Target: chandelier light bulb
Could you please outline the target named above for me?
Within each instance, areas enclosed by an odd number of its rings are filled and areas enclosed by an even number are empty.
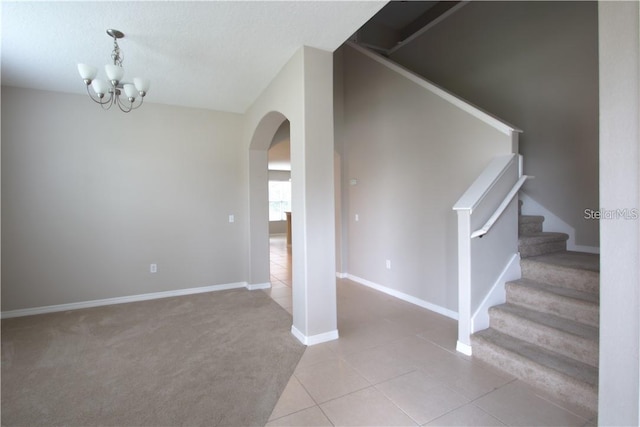
[[[130,102],[134,102],[138,93],[135,86],[132,84],[126,84],[123,86],[126,95]]]
[[[150,83],[148,79],[137,77],[133,79],[133,83],[123,81],[124,71],[122,64],[123,58],[118,44],[118,40],[124,37],[123,33],[114,29],[108,29],[107,34],[113,38],[113,50],[111,56],[113,63],[105,65],[105,73],[107,77],[107,81],[100,79],[96,79],[98,69],[90,65],[82,63],[77,64],[78,71],[87,88],[87,93],[93,101],[99,104],[105,109],[110,109],[115,103],[122,112],[129,112],[141,106],[144,98],[149,89]],[[123,93],[125,95],[122,101],[120,97]],[[93,90],[93,94],[89,89],[89,85]]]
[[[114,86],[118,86],[118,83],[123,80],[124,73],[124,69],[118,65],[110,64],[106,64],[105,67],[105,71],[108,79],[112,84]]]
[[[97,96],[101,99],[109,92],[109,85],[105,81],[100,79],[97,79],[92,81],[91,85],[93,89]]]
[[[91,84],[91,81],[96,77],[97,73],[97,68],[89,65],[81,63],[77,65],[78,69],[78,71],[80,75],[87,85]]]
[[[148,79],[144,78],[137,77],[133,79],[133,80],[135,87],[138,91],[142,97],[144,97],[148,91],[150,86],[150,82]]]

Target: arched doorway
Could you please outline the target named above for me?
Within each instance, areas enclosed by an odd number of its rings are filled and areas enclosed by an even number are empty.
[[[292,206],[291,193],[292,184],[291,179],[290,132],[290,122],[286,119],[277,130],[268,149],[268,175],[269,211],[270,275],[271,288],[268,292],[271,298],[291,314],[293,313],[292,286],[293,282],[292,265],[292,250],[291,215]]]
[[[255,130],[249,149],[249,259],[249,287],[253,289],[270,287],[269,266],[269,225],[268,220],[269,216],[268,197],[268,150],[278,129],[288,119],[281,113],[273,111],[266,114],[259,123]]]

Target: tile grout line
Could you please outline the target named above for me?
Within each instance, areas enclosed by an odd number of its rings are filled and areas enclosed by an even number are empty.
[[[390,402],[398,409],[408,417],[414,422],[416,426],[421,426],[425,424],[421,424],[414,418],[397,404],[381,390],[376,386],[385,382],[390,381],[394,379],[400,378],[402,376],[407,375],[414,372],[420,371],[419,369],[415,369],[407,373],[399,375],[398,376],[388,380],[381,382],[376,385],[372,386],[377,390]]]
[[[305,391],[309,396],[318,408],[329,422],[335,427],[335,423],[331,419],[325,412],[320,405],[309,391],[302,381],[300,380],[294,372],[293,376],[295,376],[297,381],[298,381]]]
[[[373,351],[384,348],[407,338],[413,338],[432,345],[437,348],[446,352],[450,355],[459,356],[454,350],[448,348],[436,341],[444,342],[439,335],[430,332],[435,331],[439,328],[438,323],[434,321],[433,328],[414,332],[422,323],[414,325],[413,319],[413,315],[409,316],[405,318],[394,314],[391,310],[387,310],[384,305],[385,301],[379,301],[385,314],[378,318],[389,324],[402,327],[406,326],[406,330],[411,332],[410,334],[399,338],[393,337],[390,342],[381,342],[366,348],[361,348],[357,341],[348,343],[346,349],[356,348],[356,351],[346,352],[340,352],[330,346],[326,347],[330,353],[331,358],[317,361],[308,365],[303,369],[313,369],[313,366],[326,362],[334,357],[352,369],[362,378],[366,381],[369,385],[336,397],[330,399],[320,403],[311,395],[303,383],[297,377],[295,372],[292,374],[311,398],[314,403],[329,422],[330,424],[335,425],[334,421],[325,412],[321,405],[327,404],[334,401],[371,388],[382,394],[386,400],[390,402],[417,425],[419,423],[406,412],[378,387],[386,382],[394,380],[418,371],[430,376],[429,374],[419,367],[407,372],[395,375],[391,378],[375,382],[370,380],[357,368],[347,361],[351,356]],[[492,414],[478,405],[479,400],[518,381],[518,379],[510,375],[504,378],[506,382],[478,396],[469,398],[444,384],[446,388],[463,396],[467,402],[456,407],[426,422],[425,424],[433,421],[457,411],[466,406],[472,407],[477,409],[501,423],[508,425],[510,424],[502,420],[500,416]],[[559,405],[553,401],[537,393],[534,389],[530,389],[531,393],[545,402],[588,423],[591,419],[577,413],[569,409]],[[370,321],[366,320],[357,321],[361,317],[357,312],[354,317],[348,317],[353,320],[347,323],[351,325],[356,333],[360,331],[360,324],[366,324]],[[280,419],[314,407],[313,406],[296,411],[278,418]],[[472,358],[461,357],[461,359],[473,365],[477,365]],[[290,288],[292,287],[273,275],[273,278]],[[378,295],[378,292],[371,292],[371,295]],[[281,264],[277,268],[280,276],[280,270]],[[290,254],[287,262],[290,266]],[[275,267],[278,263],[270,264]],[[377,301],[372,299],[372,304]],[[325,356],[321,352],[319,356]],[[339,279],[337,285],[342,281]],[[397,307],[393,307],[394,312]],[[425,333],[427,336],[420,335]],[[350,294],[347,294],[347,300]],[[415,319],[419,319],[418,315]]]

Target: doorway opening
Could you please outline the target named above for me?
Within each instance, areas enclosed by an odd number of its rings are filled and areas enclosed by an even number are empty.
[[[267,291],[273,299],[292,315],[292,285],[293,281],[292,270],[291,208],[291,167],[290,144],[290,122],[286,119],[280,126],[274,135],[267,152],[268,158],[269,244],[269,263],[271,288]]]

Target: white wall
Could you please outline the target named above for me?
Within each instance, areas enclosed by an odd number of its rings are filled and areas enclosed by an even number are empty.
[[[2,311],[12,310],[244,281],[246,194],[244,154],[241,150],[242,115],[149,104],[128,114],[117,111],[104,111],[85,96],[2,87]],[[149,263],[158,264],[158,273],[150,274]],[[228,223],[229,214],[235,215],[236,222]]]
[[[600,171],[601,208],[610,210],[640,208],[640,130],[639,126],[640,108],[640,8],[638,2],[599,2],[600,48]],[[601,220],[600,360],[599,371],[599,425],[605,426],[640,425],[640,219],[611,218]]]
[[[333,151],[334,147],[333,114],[333,65],[331,53],[303,46],[289,61],[245,114],[245,149],[249,151],[250,211],[249,233],[250,249],[249,263],[251,283],[268,282],[268,242],[266,186],[266,151],[277,129],[286,118],[290,121],[292,196],[293,304],[293,332],[303,343],[312,344],[337,338],[335,259],[335,231]]]
[[[335,210],[336,208],[335,217],[336,229],[335,233],[336,245],[336,272],[339,277],[346,275],[348,267],[347,253],[348,235],[348,227],[344,226],[348,221],[348,212],[342,207],[346,202],[346,196],[342,189],[342,180],[346,163],[343,161],[344,155],[344,73],[342,48],[334,52],[333,58],[334,68],[333,72],[334,122],[334,156]]]
[[[344,47],[344,167],[343,186],[348,232],[348,271],[350,275],[404,294],[442,309],[447,313],[455,315],[457,308],[457,222],[452,207],[494,156],[511,153],[511,138],[414,83],[348,47]],[[386,259],[391,261],[391,269],[386,269]]]
[[[597,2],[578,1],[572,2],[511,1],[483,2],[470,3],[392,55],[392,59],[473,103],[521,128],[524,132],[520,139],[520,153],[524,155],[525,172],[537,178],[526,183],[524,189],[528,195],[576,230],[575,243],[580,246],[598,247],[598,222],[584,219],[584,208],[598,208],[598,35]]]

